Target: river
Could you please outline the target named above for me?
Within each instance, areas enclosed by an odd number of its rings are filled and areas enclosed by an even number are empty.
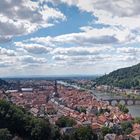
[[[117,94],[117,96],[114,94],[105,92],[101,92],[94,90],[92,91],[89,92],[91,92],[95,95],[97,99],[104,99],[115,98],[119,97],[117,98],[122,98],[122,96],[118,96]],[[129,110],[129,113],[134,117],[140,117],[140,105],[130,105],[128,106],[127,106]],[[58,83],[66,86],[71,86],[77,89],[82,89],[84,88],[81,88],[75,85],[72,85],[62,81],[58,81]],[[88,89],[83,89],[85,90],[89,91]]]

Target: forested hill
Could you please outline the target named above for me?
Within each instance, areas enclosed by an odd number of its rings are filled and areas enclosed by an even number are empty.
[[[140,88],[140,63],[136,65],[130,67],[124,68],[119,69],[108,74],[103,76],[96,79],[96,84],[99,85],[109,85],[122,88]]]

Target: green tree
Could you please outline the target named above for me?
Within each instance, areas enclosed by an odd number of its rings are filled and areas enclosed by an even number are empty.
[[[47,140],[51,137],[51,133],[50,124],[48,123],[49,122],[41,119],[36,118],[32,118],[30,121],[31,129],[31,139],[34,140]]]
[[[140,124],[140,117],[135,117],[134,119],[134,123],[136,123]]]
[[[75,110],[81,113],[82,113],[82,112],[86,114],[86,108],[82,107],[77,108],[76,106]]]
[[[112,129],[108,127],[104,126],[101,128],[102,135],[104,136],[109,133],[112,133]]]
[[[0,100],[0,127],[3,128],[8,128],[13,135],[17,134],[22,137],[27,139],[34,140],[49,140],[51,137],[51,127],[49,121],[47,120],[40,119],[35,117],[30,114],[29,114],[20,108],[15,105],[14,105],[2,100]]]
[[[140,63],[131,67],[119,69],[112,72],[108,74],[98,78],[95,81],[97,86],[98,85],[107,85],[123,88],[139,88],[140,86]]]
[[[12,139],[12,135],[11,135],[9,130],[5,128],[6,129],[0,129],[0,140],[11,140]]]
[[[125,105],[119,104],[118,105],[118,106],[121,112],[122,111],[124,113],[128,113],[129,111],[129,110]]]
[[[62,137],[61,136],[59,127],[55,125],[52,125],[51,129],[52,127],[51,132],[51,136],[52,140],[61,140]]]
[[[75,140],[97,140],[97,136],[94,132],[93,134],[93,131],[91,127],[81,127],[75,130],[77,131],[74,133],[74,136]]]
[[[128,121],[124,121],[126,122],[122,122],[121,125],[122,130],[124,134],[130,134],[131,133],[133,129],[132,124],[132,122]]]
[[[56,125],[60,127],[60,128],[65,127],[71,127],[75,125],[76,123],[76,121],[68,117],[63,116],[61,117],[56,121]]]

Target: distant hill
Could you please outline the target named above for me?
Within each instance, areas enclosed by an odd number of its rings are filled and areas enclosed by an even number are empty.
[[[140,63],[136,65],[130,67],[124,68],[119,69],[108,74],[103,76],[96,79],[96,84],[99,85],[109,85],[122,88],[140,88]]]
[[[5,87],[9,86],[9,83],[4,80],[0,79],[0,87],[3,88],[1,87]]]
[[[96,75],[62,75],[58,76],[58,75],[47,76],[43,75],[45,76],[41,75],[43,76],[38,75],[34,76],[34,75],[30,76],[25,76],[17,77],[19,76],[15,77],[17,76],[13,77],[5,77],[1,79],[8,80],[50,80],[54,81],[55,80],[92,80],[100,76]]]

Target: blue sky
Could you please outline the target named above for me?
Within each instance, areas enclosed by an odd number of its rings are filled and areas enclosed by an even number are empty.
[[[116,0],[118,1],[110,0],[86,0],[40,0],[36,1],[26,0],[2,0],[0,3],[0,53],[1,57],[0,66],[0,76],[3,77],[12,76],[45,75],[69,75],[76,74],[83,75],[81,74],[91,75],[108,73],[119,68],[133,65],[140,62],[140,11],[139,13],[140,5],[139,0]]]

